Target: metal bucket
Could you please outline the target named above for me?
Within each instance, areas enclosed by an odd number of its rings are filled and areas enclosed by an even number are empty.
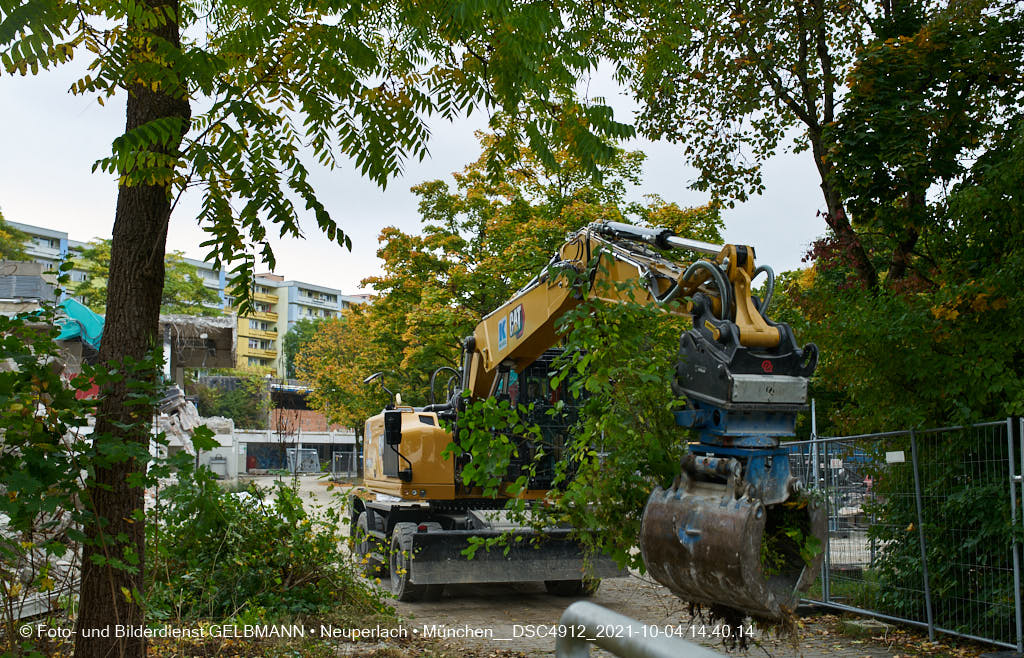
[[[721,605],[740,610],[755,618],[779,620],[791,614],[819,571],[823,554],[819,551],[809,564],[799,558],[786,560],[777,573],[766,575],[761,562],[761,547],[767,525],[771,526],[774,516],[783,513],[785,503],[768,506],[748,494],[748,489],[734,472],[725,483],[698,480],[684,471],[669,490],[658,488],[652,492],[644,511],[640,544],[644,561],[652,576],[682,599],[705,605]],[[814,501],[807,501],[808,527],[824,548],[826,521],[824,509]]]

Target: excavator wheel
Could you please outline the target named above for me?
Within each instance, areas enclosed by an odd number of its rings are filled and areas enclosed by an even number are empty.
[[[544,581],[545,588],[548,593],[556,596],[573,597],[577,596],[588,597],[596,593],[600,586],[601,580],[598,578],[587,578],[580,580],[548,580]]]
[[[768,506],[744,492],[733,482],[726,484],[691,479],[684,471],[676,485],[666,490],[656,487],[645,506],[641,534],[641,548],[645,564],[652,577],[683,599],[697,604],[725,606],[759,619],[782,620],[795,610],[801,595],[811,584],[820,567],[822,556],[820,551],[807,564],[797,549],[791,547],[779,554],[776,564],[769,567],[762,565],[762,544],[767,530],[770,537],[778,533],[785,518],[789,524],[796,515],[807,515],[803,527],[824,545],[826,522],[824,509],[814,500],[795,499]]]
[[[387,572],[383,563],[374,553],[382,553],[379,549],[379,541],[369,533],[369,523],[368,512],[362,511],[358,515],[355,527],[354,535],[351,539],[354,543],[356,557],[359,561],[363,575],[369,578],[383,577]]]
[[[424,598],[429,586],[413,584],[410,579],[412,552],[413,548],[411,535],[416,531],[416,525],[412,523],[397,523],[395,527],[392,536],[390,556],[391,576],[391,588],[392,596],[399,601],[405,602],[418,601]]]

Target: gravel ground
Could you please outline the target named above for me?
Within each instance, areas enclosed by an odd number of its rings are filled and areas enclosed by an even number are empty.
[[[547,595],[542,583],[449,586],[439,601],[414,603],[392,602],[410,630],[412,644],[374,648],[367,656],[382,650],[389,655],[418,655],[425,652],[455,655],[491,656],[495,655],[554,656],[554,639],[550,637],[527,637],[531,628],[536,633],[556,624],[564,611],[576,599]],[[749,645],[745,650],[735,648],[730,651],[743,655],[851,658],[928,655],[959,656],[977,656],[993,649],[975,645],[929,643],[920,633],[891,627],[864,638],[854,638],[842,633],[838,617],[818,611],[815,615],[800,617],[793,633],[782,636],[755,626],[750,630]],[[661,585],[647,578],[633,574],[626,577],[606,579],[596,594],[587,600],[649,625],[672,629],[679,636],[725,654],[720,624],[691,619],[686,605]],[[344,489],[312,476],[301,476],[298,481],[301,495],[313,508],[343,505],[343,499],[334,496]],[[442,629],[461,635],[428,642],[423,636],[431,631],[444,633]],[[255,478],[259,486],[272,486],[273,477]],[[380,584],[387,592],[390,583],[385,579]],[[595,649],[591,655],[611,655]]]

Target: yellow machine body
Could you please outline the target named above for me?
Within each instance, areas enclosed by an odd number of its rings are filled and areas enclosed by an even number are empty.
[[[455,488],[454,460],[443,456],[452,439],[451,434],[442,428],[436,413],[417,411],[410,407],[399,408],[401,415],[401,458],[384,440],[384,412],[366,420],[363,442],[364,468],[363,485],[369,490],[409,501],[432,501],[474,500],[481,498],[482,492],[476,489]],[[404,482],[397,474],[405,463],[402,456],[416,467],[410,468],[411,478]],[[521,496],[532,499],[543,498],[547,490],[527,490]]]

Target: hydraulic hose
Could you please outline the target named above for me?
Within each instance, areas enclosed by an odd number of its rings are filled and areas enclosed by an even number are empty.
[[[767,273],[767,282],[765,294],[760,306],[759,311],[764,318],[767,319],[767,311],[772,300],[775,286],[775,274],[772,268],[767,265],[761,265],[754,270],[751,282],[762,272]]]
[[[705,260],[700,260],[691,264],[686,270],[680,280],[684,282],[700,269],[704,269],[710,273],[719,291],[721,303],[720,319],[726,320],[731,301],[728,285],[724,275],[713,263]]]
[[[450,371],[456,377],[461,377],[461,374],[456,369],[449,366],[443,366],[436,369],[431,375],[429,382],[430,404],[431,406],[435,404],[436,400],[434,393],[434,389],[435,379],[438,374],[443,371]]]

